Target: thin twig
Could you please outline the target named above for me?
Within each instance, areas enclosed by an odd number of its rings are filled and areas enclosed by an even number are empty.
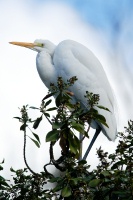
[[[50,160],[56,168],[63,172],[64,170],[65,172],[66,168],[62,166],[60,166],[58,162],[55,160],[54,161],[53,147],[53,142],[51,142],[50,145]]]
[[[26,159],[26,131],[24,131],[24,143],[23,152],[24,160],[25,164],[29,170],[32,174],[36,175],[38,174],[34,172],[29,166]]]
[[[54,165],[50,162],[46,164],[45,164],[43,168],[44,168],[45,173],[51,176],[53,176],[53,174],[49,173],[47,169],[45,168],[49,165]]]
[[[52,125],[52,123],[48,117],[44,114],[44,115],[50,124]]]

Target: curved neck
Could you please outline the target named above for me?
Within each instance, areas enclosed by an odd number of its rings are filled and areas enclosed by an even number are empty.
[[[46,86],[48,88],[50,88],[50,83],[56,83],[57,81],[57,74],[53,63],[52,56],[47,50],[45,50],[39,53],[38,54],[36,60],[37,69],[40,77],[43,82]]]

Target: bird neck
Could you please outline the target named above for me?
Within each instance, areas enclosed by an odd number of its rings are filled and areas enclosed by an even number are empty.
[[[55,68],[53,62],[52,53],[50,53],[46,50],[43,51],[39,53],[38,54],[36,60],[37,69],[40,77],[43,82],[47,87],[48,88],[50,88],[50,83],[56,83],[57,81],[57,76]]]

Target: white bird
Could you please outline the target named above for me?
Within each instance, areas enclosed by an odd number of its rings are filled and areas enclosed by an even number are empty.
[[[109,128],[95,121],[91,122],[91,126],[97,130],[83,158],[86,159],[89,152],[101,130],[103,133],[109,140],[114,141],[116,137],[117,133],[117,127],[115,115],[115,102],[113,93],[107,77],[101,64],[99,61],[91,51],[80,43],[70,40],[66,40],[61,42],[56,46],[51,41],[38,39],[33,43],[17,42],[9,42],[12,44],[22,46],[34,50],[38,52],[36,59],[36,64],[39,75],[45,85],[50,89],[50,83],[57,83],[57,78],[60,76],[65,81],[74,76],[78,78],[71,90],[74,94],[75,101],[80,101],[83,108],[86,108],[87,102],[84,96],[86,91],[91,92],[95,94],[100,94],[100,99],[99,104],[109,109],[111,112],[106,111],[102,109],[96,108],[100,114],[104,116],[109,127]]]

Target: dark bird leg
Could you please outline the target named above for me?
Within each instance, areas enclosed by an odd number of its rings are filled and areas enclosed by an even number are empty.
[[[100,126],[98,130],[97,128],[96,131],[93,137],[89,146],[84,155],[83,160],[86,160],[89,153],[96,139],[101,131],[101,130]]]
[[[79,161],[82,160],[82,147],[83,149],[82,145],[83,146],[82,142],[83,144],[82,138],[83,140],[83,135],[81,133],[79,134],[80,146],[79,159]]]

